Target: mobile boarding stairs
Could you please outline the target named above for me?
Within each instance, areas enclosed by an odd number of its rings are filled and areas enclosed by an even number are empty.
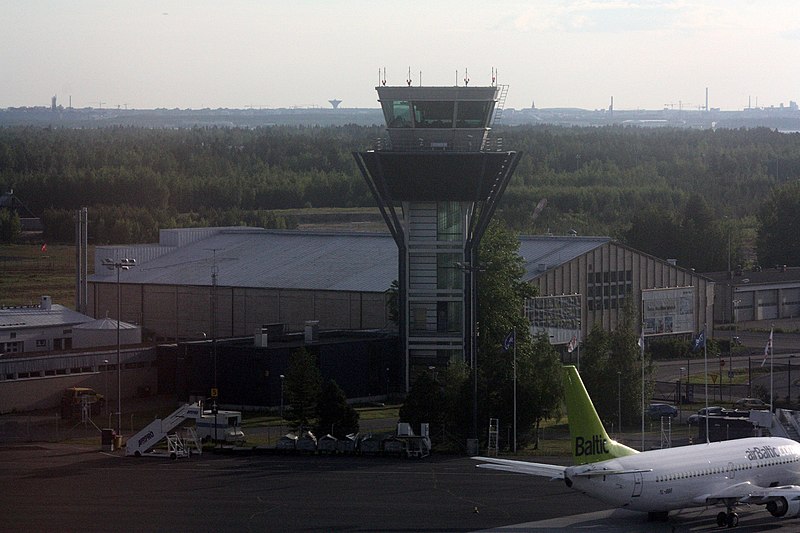
[[[173,459],[190,456],[194,453],[202,454],[202,448],[194,428],[183,428],[183,436],[173,431],[188,420],[200,420],[203,415],[203,408],[201,402],[182,405],[166,418],[156,419],[136,434],[126,441],[126,455],[139,457],[150,451],[162,441],[166,439],[169,457]]]

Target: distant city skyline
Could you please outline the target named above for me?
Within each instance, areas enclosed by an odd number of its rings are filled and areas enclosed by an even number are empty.
[[[498,83],[510,85],[506,108],[607,108],[613,96],[615,109],[703,108],[708,87],[710,107],[728,110],[785,105],[800,100],[800,69],[793,68],[793,58],[800,56],[800,5],[792,0],[505,0],[501,2],[445,0],[435,2],[372,0],[215,1],[209,0],[121,1],[83,0],[70,4],[54,0],[0,0],[0,14],[5,26],[0,36],[0,107],[48,106],[54,94],[62,106],[106,108],[155,109],[330,107],[329,100],[339,99],[343,108],[377,108],[375,88],[385,67],[387,85],[405,85],[409,76],[413,85],[435,85],[463,85],[467,70],[471,85],[490,85],[492,69],[497,68]]]

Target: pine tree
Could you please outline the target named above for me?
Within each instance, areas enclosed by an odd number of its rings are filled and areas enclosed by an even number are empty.
[[[288,406],[285,417],[298,431],[312,427],[316,416],[317,402],[320,393],[322,378],[316,363],[316,358],[302,347],[291,355],[286,373],[285,384],[285,390]]]
[[[332,380],[328,380],[323,385],[317,400],[316,411],[317,422],[316,427],[317,436],[328,434],[340,439],[350,434],[359,433],[359,414],[352,406],[347,403],[345,394],[339,386]]]

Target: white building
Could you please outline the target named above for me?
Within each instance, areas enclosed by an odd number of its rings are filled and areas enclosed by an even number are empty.
[[[73,328],[80,324],[93,321],[93,318],[76,312],[58,304],[53,304],[49,296],[42,296],[39,305],[6,307],[0,308],[0,354],[10,354],[67,350],[71,349],[73,345]]]

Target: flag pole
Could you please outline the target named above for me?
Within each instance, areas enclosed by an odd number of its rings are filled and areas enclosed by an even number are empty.
[[[644,364],[645,366],[644,355],[644,324],[641,324],[640,343],[641,379],[641,451],[645,451],[645,446],[644,442],[645,438],[645,386],[644,384],[645,376]]]
[[[770,412],[774,414],[773,405],[773,397],[774,399],[773,390],[773,367],[774,355],[773,338],[773,334],[774,326],[772,326],[770,331],[770,335],[768,343],[769,344],[770,364]]]
[[[708,372],[707,355],[706,328],[708,324],[704,323],[704,328],[702,334],[703,338],[702,338],[704,350],[705,383],[705,424],[706,442],[710,444],[709,427],[708,395]]]

